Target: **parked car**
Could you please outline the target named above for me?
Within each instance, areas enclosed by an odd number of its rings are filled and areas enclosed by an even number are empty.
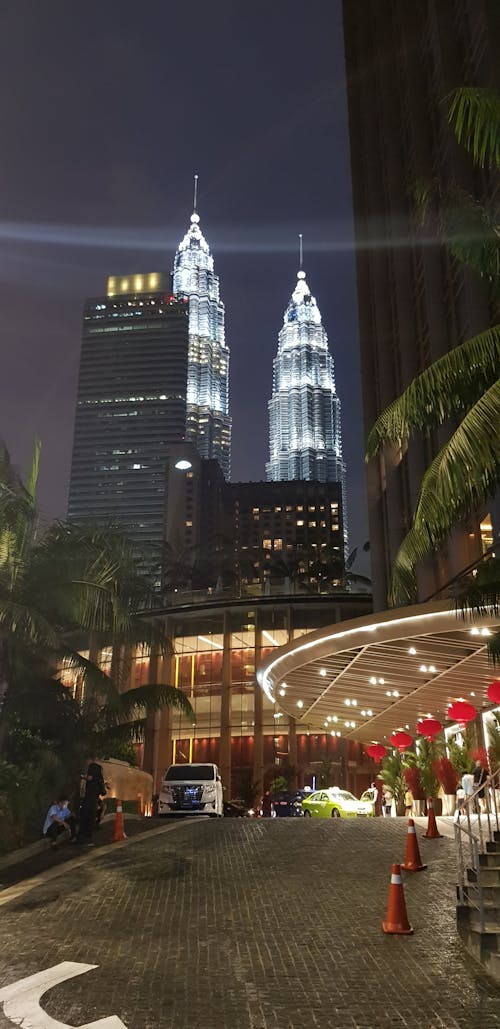
[[[166,771],[161,786],[158,803],[158,812],[160,816],[172,814],[188,814],[203,813],[215,817],[223,815],[223,790],[221,780],[217,766],[213,764],[176,764],[170,766]]]
[[[305,817],[327,818],[334,817],[341,817],[345,818],[361,816],[368,817],[374,814],[372,802],[358,800],[352,793],[335,787],[314,792],[302,801],[302,812]]]
[[[297,817],[302,815],[302,795],[300,791],[292,792],[284,792],[275,793],[272,797],[272,806],[273,812],[276,817]]]
[[[223,808],[225,817],[246,817],[248,814],[248,810],[246,805],[241,799],[235,799],[230,801],[224,801]]]

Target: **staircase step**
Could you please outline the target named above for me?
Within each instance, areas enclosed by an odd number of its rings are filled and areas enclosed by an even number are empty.
[[[479,855],[479,862],[481,866],[500,867],[500,852],[487,852]]]

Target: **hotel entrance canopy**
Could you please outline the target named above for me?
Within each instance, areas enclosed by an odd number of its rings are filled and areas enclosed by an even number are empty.
[[[495,674],[487,655],[488,636],[500,627],[490,619],[478,617],[465,619],[443,602],[396,609],[327,627],[296,639],[267,658],[258,669],[257,678],[267,697],[284,712],[296,719],[300,731],[326,732],[365,743],[388,740],[394,730],[407,728],[413,735],[418,720],[432,715],[445,724],[449,703],[461,699],[470,702],[479,712],[492,706],[485,693]]]

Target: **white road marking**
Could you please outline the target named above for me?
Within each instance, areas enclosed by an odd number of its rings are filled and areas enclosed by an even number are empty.
[[[63,962],[41,972],[17,981],[11,985],[0,989],[0,1002],[3,1002],[5,1016],[14,1024],[26,1029],[73,1029],[70,1026],[54,1019],[41,1008],[40,999],[46,991],[69,979],[98,967],[99,966],[74,962]],[[81,1026],[79,1029],[128,1029],[118,1017],[113,1015]]]

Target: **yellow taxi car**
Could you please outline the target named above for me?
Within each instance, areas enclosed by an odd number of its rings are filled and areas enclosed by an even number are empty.
[[[337,818],[341,817],[346,818],[361,816],[368,817],[374,814],[372,802],[359,800],[350,792],[334,787],[313,792],[302,801],[302,812],[304,817],[327,818],[333,817]]]

